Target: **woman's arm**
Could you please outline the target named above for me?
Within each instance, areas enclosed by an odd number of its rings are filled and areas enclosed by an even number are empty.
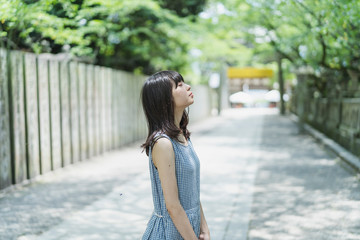
[[[204,214],[201,203],[200,204],[201,214],[201,218],[200,235],[200,240],[210,240],[210,234],[206,220]]]
[[[166,207],[171,218],[175,226],[181,235],[185,240],[198,240],[198,237],[196,236],[188,218],[183,208],[180,203],[178,195],[178,190],[176,177],[175,170],[175,156],[171,141],[166,138],[160,138],[155,144],[153,148],[152,154],[152,158],[155,166],[157,167],[165,200]]]

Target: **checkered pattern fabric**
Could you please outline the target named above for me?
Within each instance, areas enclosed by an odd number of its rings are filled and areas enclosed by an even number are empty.
[[[200,165],[199,160],[194,150],[190,138],[188,141],[188,145],[186,146],[177,141],[170,138],[164,134],[159,134],[159,138],[164,137],[168,138],[172,143],[175,155],[175,169],[178,189],[179,199],[181,204],[185,211],[194,230],[196,235],[199,236],[200,232],[200,223],[201,219],[200,214]],[[173,223],[166,208],[164,197],[158,172],[153,163],[151,155],[151,149],[150,147],[149,156],[149,165],[153,199],[154,211],[149,221],[145,232],[141,240],[181,240],[183,239]]]

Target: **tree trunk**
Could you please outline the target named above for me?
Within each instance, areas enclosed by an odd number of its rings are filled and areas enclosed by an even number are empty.
[[[282,58],[280,54],[277,54],[278,73],[279,88],[280,96],[280,113],[281,115],[285,115],[285,104],[283,96],[284,96],[284,83],[282,67]]]

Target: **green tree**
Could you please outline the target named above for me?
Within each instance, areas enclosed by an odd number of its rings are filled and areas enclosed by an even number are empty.
[[[348,79],[347,72],[350,70],[359,72],[359,50],[360,44],[358,40],[360,36],[359,25],[360,2],[355,0],[342,1],[324,0],[320,1],[306,0],[224,0],[220,2],[227,8],[230,24],[234,31],[243,33],[240,43],[253,49],[253,60],[268,62],[277,55],[291,62],[294,68],[309,67],[314,70],[314,81],[309,83],[321,94],[326,95],[329,84],[333,84],[328,78],[337,79],[335,85]],[[218,0],[211,3],[216,5]]]
[[[192,16],[196,16],[201,12],[202,12],[206,4],[206,0],[156,0],[160,3],[161,7],[163,7],[171,10],[175,12],[178,16],[183,17]]]
[[[11,49],[20,49],[33,51],[37,53],[47,52],[52,53],[68,52],[84,61],[88,61],[98,64],[129,71],[136,71],[148,74],[161,69],[172,69],[180,71],[186,68],[189,62],[188,55],[187,25],[191,23],[192,18],[181,18],[168,9],[161,8],[159,4],[153,0],[141,1],[83,0],[16,0],[12,1],[0,0],[1,7],[0,12],[1,19],[0,24],[1,44]]]

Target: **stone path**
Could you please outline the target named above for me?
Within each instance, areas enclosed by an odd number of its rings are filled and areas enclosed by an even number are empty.
[[[287,118],[274,115],[267,115],[264,119],[265,126],[263,132],[260,150],[261,160],[258,161],[258,170],[255,185],[255,190],[253,198],[251,219],[248,239],[254,240],[271,239],[283,239],[290,240],[294,239],[313,240],[350,240],[360,239],[360,192],[359,177],[342,167],[343,163],[339,161],[337,157],[330,152],[326,150],[309,135],[299,135],[298,130],[294,123]]]
[[[193,145],[201,161],[201,200],[213,240],[256,239],[285,239],[360,239],[360,195],[359,179],[355,174],[345,170],[333,155],[325,150],[308,135],[298,135],[296,126],[289,118],[279,116],[275,109],[232,109],[223,112],[222,117],[216,117],[191,125]],[[140,239],[152,212],[152,203],[147,156],[139,149],[140,142],[81,163],[38,177],[33,183],[0,192],[0,239],[40,240],[61,239],[87,240],[96,239]]]

